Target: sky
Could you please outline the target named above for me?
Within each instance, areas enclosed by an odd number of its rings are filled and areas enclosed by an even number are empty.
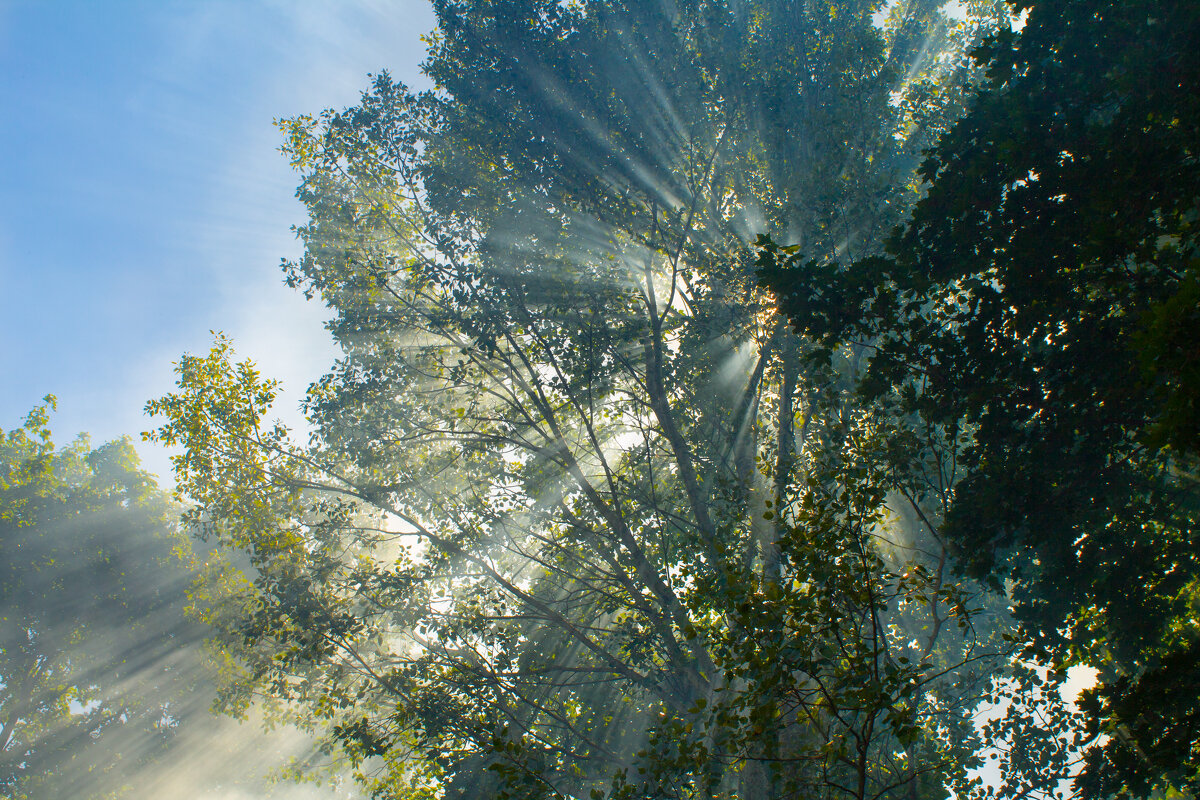
[[[371,73],[385,69],[410,86],[429,85],[418,70],[425,49],[419,37],[433,28],[433,12],[422,0],[219,0],[191,1],[0,0],[0,151],[0,429],[14,429],[47,392],[57,395],[60,410],[51,422],[60,444],[85,430],[98,442],[143,431],[153,424],[141,412],[146,401],[173,389],[173,364],[183,352],[206,353],[215,329],[229,334],[240,357],[253,358],[265,374],[285,382],[279,415],[292,425],[302,422],[297,407],[305,389],[337,356],[323,325],[325,309],[283,285],[279,261],[301,252],[290,227],[305,222],[304,208],[293,198],[297,179],[278,149],[281,139],[273,120],[355,104]],[[147,468],[170,486],[168,456],[160,448],[136,442]]]

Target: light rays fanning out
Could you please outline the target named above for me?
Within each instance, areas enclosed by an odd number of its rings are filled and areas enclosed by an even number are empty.
[[[964,55],[982,32],[1007,20],[1000,9],[973,2],[957,26],[931,2],[863,3],[445,3],[425,67],[437,90],[416,94],[381,74],[357,107],[283,125],[310,219],[299,231],[306,254],[287,268],[290,282],[326,302],[343,356],[308,395],[313,442],[302,448],[264,421],[275,390],[221,340],[210,354],[181,361],[178,392],[150,404],[164,418],[155,438],[183,448],[177,478],[222,545],[250,552],[255,580],[221,619],[224,646],[246,667],[230,689],[234,709],[265,692],[313,723],[379,797],[676,797],[905,796],[923,785],[964,789],[978,734],[970,718],[990,669],[1005,658],[1001,615],[979,608],[971,586],[950,581],[934,524],[954,483],[944,466],[963,440],[934,435],[940,460],[922,472],[893,446],[913,431],[847,392],[862,355],[851,347],[822,365],[757,287],[751,239],[766,233],[815,259],[872,252],[918,197],[913,173],[921,151],[960,114],[976,73]],[[891,544],[880,533],[902,510],[911,529]],[[421,540],[419,557],[394,546],[400,530]]]

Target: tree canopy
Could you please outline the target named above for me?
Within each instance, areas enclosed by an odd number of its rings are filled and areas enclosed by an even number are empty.
[[[1200,11],[1188,2],[1043,2],[1012,3],[1029,17],[1021,34],[999,32],[976,55],[989,72],[972,110],[930,151],[920,170],[928,192],[876,257],[825,259],[763,243],[762,272],[797,330],[823,343],[822,358],[849,346],[866,350],[867,369],[856,386],[864,398],[893,397],[899,408],[933,424],[962,426],[972,437],[942,530],[969,574],[1004,579],[1032,648],[1060,665],[1088,664],[1100,669],[1100,682],[1085,699],[1092,735],[1100,735],[1075,786],[1094,797],[1196,789],[1200,776],[1200,719],[1195,688],[1200,642],[1196,621],[1197,555],[1197,314],[1200,108],[1195,88],[1200,82]]]
[[[1195,10],[1178,3],[966,3],[957,23],[936,2],[552,2],[548,0],[440,0],[425,69],[436,88],[416,94],[381,73],[356,107],[280,123],[310,219],[297,230],[305,255],[283,265],[289,283],[326,303],[343,356],[307,394],[308,443],[268,419],[278,388],[220,336],[211,352],[180,359],[177,391],[147,405],[163,421],[148,437],[182,449],[174,464],[190,525],[248,562],[213,584],[206,611],[230,660],[222,703],[237,714],[258,700],[315,731],[375,797],[860,798],[985,797],[982,757],[996,754],[1006,795],[1050,798],[1069,777],[1094,797],[1190,790],[1195,779],[1195,368]],[[1076,709],[1062,693],[1068,667],[1094,666],[1101,678]],[[1029,12],[1019,34],[1008,14]]]
[[[920,153],[960,111],[977,74],[965,51],[1008,16],[978,3],[958,26],[933,3],[567,3],[440,2],[426,70],[438,88],[416,95],[381,74],[356,108],[282,124],[311,220],[298,230],[307,252],[285,268],[290,282],[328,303],[344,358],[309,391],[310,445],[301,447],[266,419],[276,388],[220,339],[211,354],[180,360],[179,391],[148,405],[166,419],[152,437],[184,449],[175,466],[197,526],[252,557],[251,581],[223,606],[224,643],[244,667],[225,697],[233,710],[265,693],[344,753],[376,796],[618,797],[941,796],[951,783],[967,792],[980,747],[971,716],[994,668],[1007,662],[1003,610],[946,572],[946,552],[921,517],[940,514],[941,471],[889,508],[893,459],[883,444],[898,423],[844,392],[854,364],[804,369],[809,343],[792,335],[754,279],[753,236],[767,230],[818,254],[869,253],[918,197],[912,179]]]
[[[85,436],[56,449],[48,426],[53,397],[31,412],[22,428],[0,433],[0,790],[9,798],[78,797],[94,798],[123,796],[132,774],[166,751],[174,736],[195,685],[186,647],[199,642],[199,631],[184,621],[183,606],[192,575],[172,552],[178,543],[174,508],[140,467],[128,438],[93,448]]]

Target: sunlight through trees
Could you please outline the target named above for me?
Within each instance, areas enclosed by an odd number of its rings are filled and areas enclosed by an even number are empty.
[[[1195,13],[1182,3],[814,2],[439,0],[425,70],[436,88],[415,93],[382,72],[354,107],[279,122],[310,219],[297,230],[305,255],[283,265],[287,283],[328,306],[342,358],[307,393],[308,441],[270,420],[278,387],[219,334],[211,352],[180,359],[177,391],[149,402],[153,440],[172,447],[185,523],[219,550],[193,603],[221,653],[221,707],[236,715],[256,707],[320,736],[322,753],[294,766],[297,778],[348,769],[373,798],[980,798],[998,796],[979,770],[995,755],[1002,796],[1052,798],[1071,778],[1086,796],[1190,792],[1195,782],[1195,357],[1187,335],[1195,287]],[[1069,666],[1096,668],[1100,682],[1077,707],[1063,692]]]

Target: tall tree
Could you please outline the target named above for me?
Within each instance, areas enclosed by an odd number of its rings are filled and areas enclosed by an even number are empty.
[[[931,424],[959,424],[973,433],[944,530],[972,572],[1006,579],[1032,645],[1028,656],[1049,659],[1057,668],[1086,663],[1100,669],[1100,682],[1086,700],[1094,743],[1076,785],[1094,797],[1139,796],[1200,787],[1200,713],[1195,690],[1200,641],[1196,620],[1197,554],[1197,321],[1200,106],[1200,10],[1189,2],[1038,2],[1013,2],[1014,12],[1029,13],[1023,32],[998,34],[978,55],[989,66],[985,88],[971,112],[937,145],[921,169],[929,192],[878,258],[813,261],[767,244],[762,258],[766,277],[798,329],[825,342],[827,355],[854,341],[868,348],[870,366],[859,387],[869,397],[892,395]]]
[[[184,448],[175,466],[197,524],[253,557],[253,584],[226,606],[227,645],[247,667],[227,698],[234,709],[262,692],[285,702],[344,748],[379,797],[417,796],[440,787],[453,796],[771,797],[797,793],[865,797],[938,795],[971,764],[976,675],[993,644],[973,635],[964,589],[949,582],[936,538],[888,522],[891,453],[881,445],[891,421],[843,394],[853,363],[798,372],[809,344],[790,334],[755,283],[750,239],[767,230],[813,256],[868,252],[917,197],[910,180],[920,151],[958,111],[973,71],[963,52],[996,15],[956,27],[930,2],[871,3],[577,3],[510,1],[440,3],[426,70],[439,89],[416,97],[383,74],[356,108],[284,124],[311,221],[299,230],[307,253],[286,269],[291,283],[325,299],[345,357],[308,395],[314,439],[303,449],[264,419],[276,389],[220,340],[210,355],[181,359],[178,392],[148,404],[167,419],[152,437]],[[922,484],[907,513],[934,513]]]

